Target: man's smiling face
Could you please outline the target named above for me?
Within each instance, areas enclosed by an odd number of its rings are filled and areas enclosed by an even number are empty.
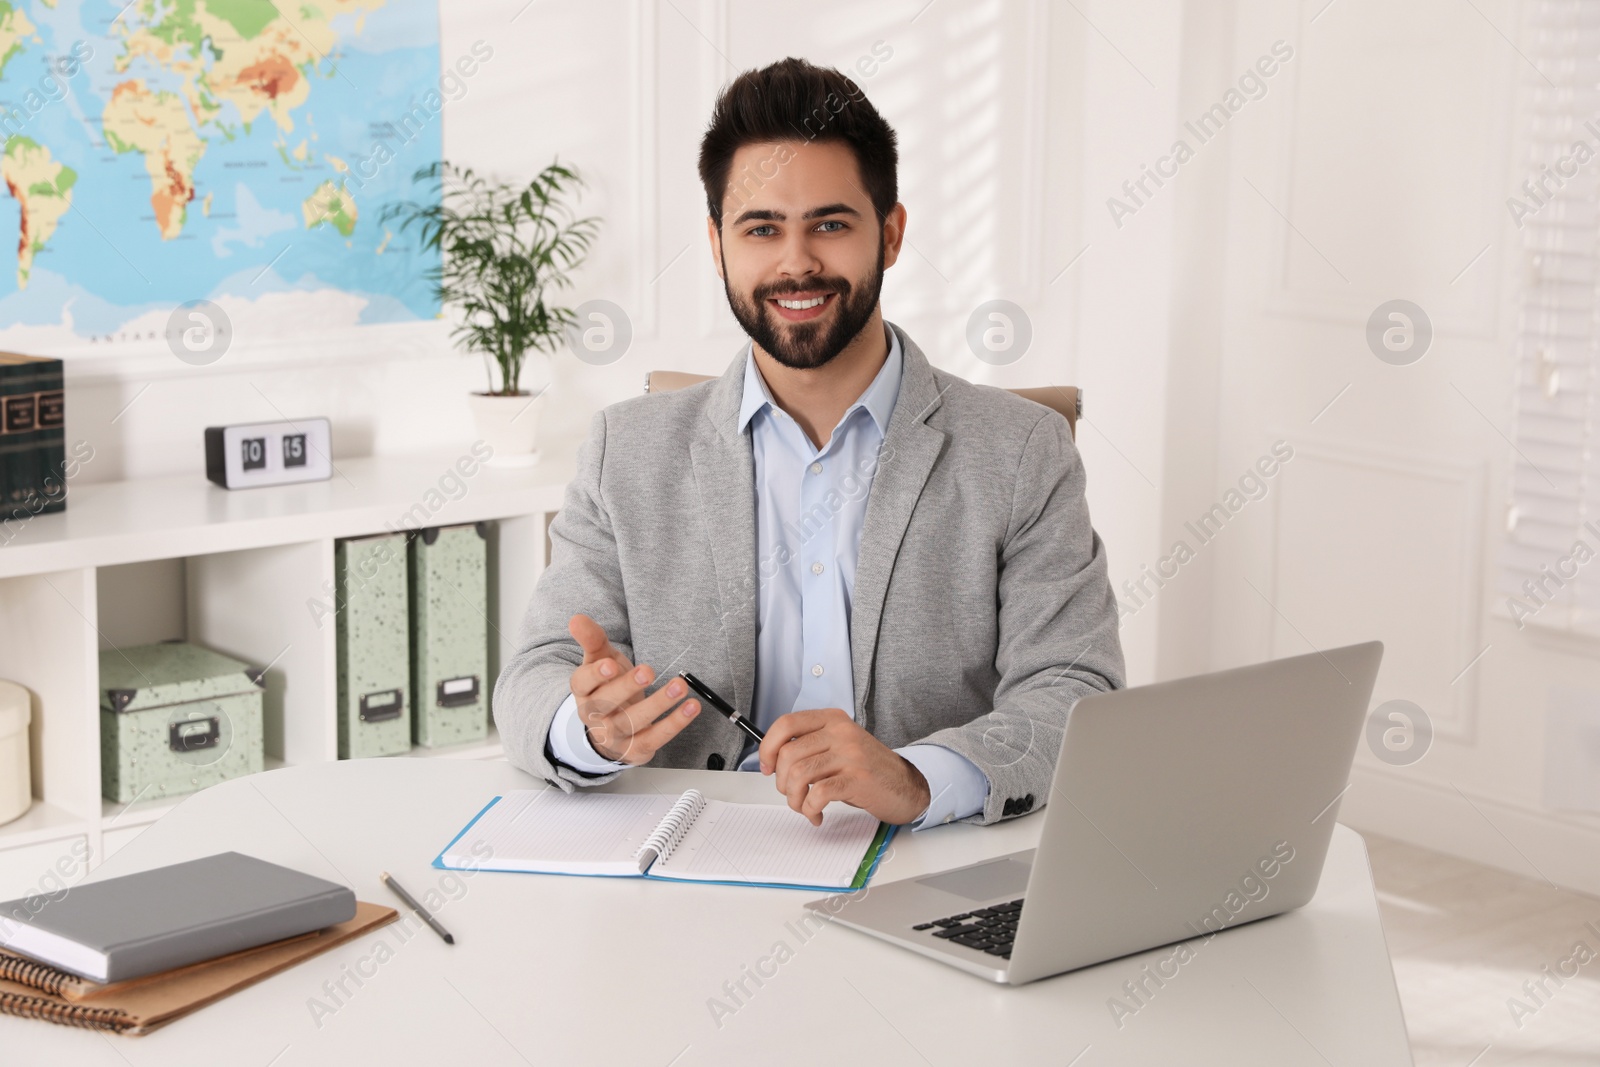
[[[886,261],[885,241],[871,201],[863,189],[854,152],[845,142],[791,142],[744,145],[732,156],[720,234],[708,219],[730,306],[742,328],[762,350],[787,367],[806,370],[821,367],[838,355],[868,324],[877,305]],[[896,240],[887,255],[899,252]]]

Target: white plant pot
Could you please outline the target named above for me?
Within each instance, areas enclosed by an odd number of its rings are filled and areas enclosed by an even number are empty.
[[[478,435],[493,451],[485,465],[497,467],[531,467],[539,462],[540,454],[535,445],[539,423],[547,389],[535,394],[499,395],[480,393],[468,393],[468,400]]]

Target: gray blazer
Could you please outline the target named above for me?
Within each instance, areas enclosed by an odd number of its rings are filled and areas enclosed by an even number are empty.
[[[903,348],[903,375],[865,512],[850,618],[855,720],[890,748],[928,741],[966,756],[989,778],[985,810],[966,821],[990,823],[1045,805],[1068,711],[1079,696],[1124,685],[1124,665],[1103,544],[1092,528],[1084,497],[1085,472],[1063,415],[1002,389],[974,384],[932,366],[904,331],[893,325]],[[736,431],[745,365],[743,349],[721,377],[677,391],[629,398],[596,412],[550,535],[553,558],[537,582],[513,655],[494,685],[493,712],[510,762],[567,791],[616,777],[587,775],[550,760],[547,733],[583,654],[566,627],[575,612],[592,616],[622,653],[658,672],[652,690],[687,668],[751,717],[756,664],[757,574],[778,564],[756,559],[754,462],[750,436]],[[745,735],[709,708],[657,753],[651,765],[716,769],[736,766]]]

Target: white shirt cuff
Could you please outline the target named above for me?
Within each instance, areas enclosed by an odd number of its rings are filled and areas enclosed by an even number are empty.
[[[989,781],[980,769],[967,758],[952,750],[936,744],[916,744],[894,750],[922,773],[929,787],[931,800],[928,808],[909,825],[913,831],[950,822],[976,814],[983,810],[989,791]]]
[[[627,768],[626,764],[606,759],[597,753],[588,739],[584,724],[578,714],[575,696],[569,693],[553,718],[549,734],[551,752],[559,762],[577,771],[592,774],[605,774]]]

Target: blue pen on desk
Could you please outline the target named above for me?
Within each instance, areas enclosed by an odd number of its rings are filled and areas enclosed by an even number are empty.
[[[684,670],[681,675],[689,687],[709,704],[759,744],[764,740],[764,734],[727,702],[691,673]]]

